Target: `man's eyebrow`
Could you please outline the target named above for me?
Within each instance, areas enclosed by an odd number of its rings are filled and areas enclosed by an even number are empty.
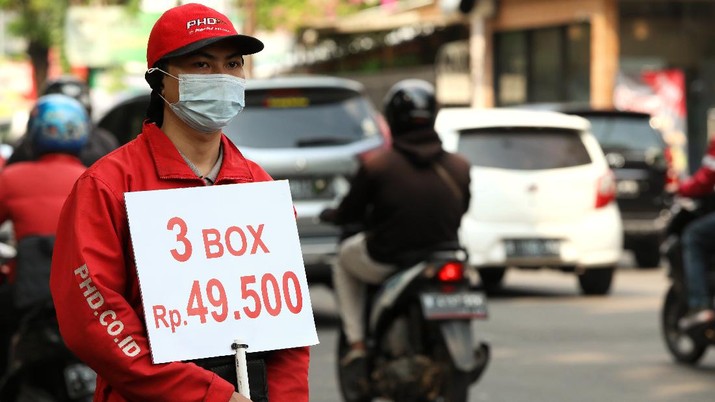
[[[197,50],[197,51],[191,53],[186,56],[191,57],[203,57],[211,59],[215,59],[219,58],[215,55],[201,50]],[[230,58],[243,57],[243,56],[242,52],[238,51],[228,55],[226,58]]]

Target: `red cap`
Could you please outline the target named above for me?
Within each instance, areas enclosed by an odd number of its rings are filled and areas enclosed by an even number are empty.
[[[261,51],[264,47],[263,43],[256,38],[250,36],[238,34],[232,23],[226,16],[211,8],[200,4],[190,3],[169,9],[156,21],[149,36],[147,48],[147,60],[148,68],[152,68],[159,59],[184,55],[224,39],[231,40],[243,55],[253,54]]]

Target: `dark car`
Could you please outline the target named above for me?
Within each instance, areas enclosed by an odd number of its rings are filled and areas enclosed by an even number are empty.
[[[592,131],[598,140],[616,177],[617,201],[622,216],[624,232],[624,247],[632,251],[638,266],[643,268],[660,266],[660,244],[663,238],[665,226],[670,218],[669,207],[673,199],[671,189],[677,181],[677,174],[673,167],[670,149],[664,140],[661,132],[653,126],[651,116],[645,113],[614,110],[574,109],[564,111],[581,116],[589,120],[592,126]]]
[[[357,81],[324,76],[293,76],[277,78],[247,80],[246,107],[223,131],[235,143],[246,157],[258,163],[275,179],[288,179],[297,216],[297,224],[308,282],[331,284],[331,265],[335,256],[340,233],[337,228],[318,219],[322,209],[336,205],[349,188],[349,179],[356,171],[359,159],[377,149],[389,146],[390,140],[389,130],[382,116],[375,108],[365,93],[364,87]],[[139,133],[149,101],[149,92],[134,95],[118,103],[99,119],[98,125],[115,134],[121,143],[126,143]]]

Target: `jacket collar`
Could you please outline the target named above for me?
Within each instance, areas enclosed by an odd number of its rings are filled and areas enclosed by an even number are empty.
[[[144,122],[143,131],[149,146],[158,175],[162,179],[185,179],[200,180],[188,165],[166,134],[154,123]],[[238,149],[223,133],[221,139],[223,150],[223,162],[218,174],[216,184],[223,182],[243,182],[254,181],[248,162]]]

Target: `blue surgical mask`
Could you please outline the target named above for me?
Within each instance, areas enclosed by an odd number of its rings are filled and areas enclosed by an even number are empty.
[[[180,74],[176,77],[158,68],[154,68],[147,71],[150,73],[157,70],[179,81],[179,100],[175,103],[170,103],[162,97],[177,116],[189,126],[195,130],[204,133],[212,133],[222,129],[243,110],[245,103],[245,79],[227,74]]]

